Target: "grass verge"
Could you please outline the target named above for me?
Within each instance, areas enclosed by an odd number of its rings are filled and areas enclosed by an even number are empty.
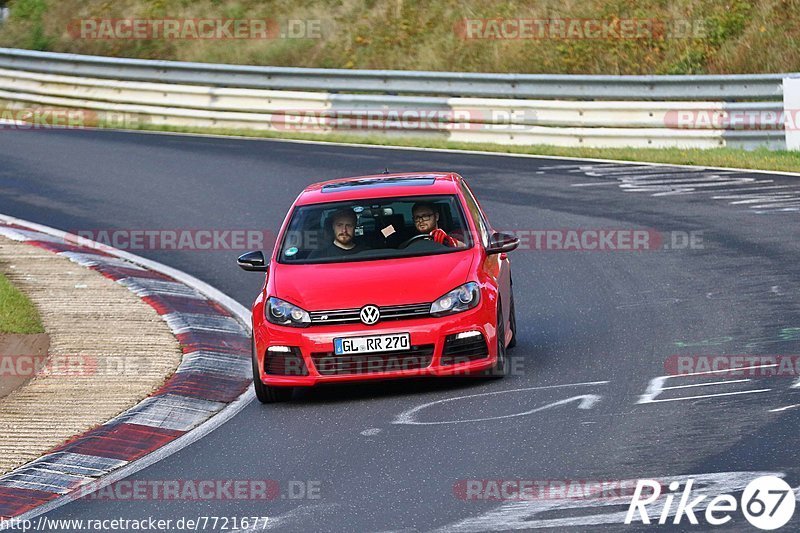
[[[0,274],[0,334],[26,334],[43,333],[44,331],[37,311],[29,299],[13,286],[4,275]]]

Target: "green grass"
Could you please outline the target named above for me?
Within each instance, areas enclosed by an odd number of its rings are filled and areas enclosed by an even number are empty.
[[[23,334],[44,333],[37,310],[29,299],[15,288],[4,275],[0,274],[0,333]]]
[[[410,137],[392,138],[376,135],[333,134],[323,135],[230,129],[208,128],[170,127],[140,124],[138,130],[186,133],[193,133],[260,138],[291,139],[364,144],[384,146],[396,146],[460,150],[472,150],[502,153],[589,158],[688,165],[796,172],[800,172],[800,152],[760,149],[751,151],[727,148],[702,149],[608,148],[575,148],[544,145],[520,146],[509,146],[496,144],[464,143]]]

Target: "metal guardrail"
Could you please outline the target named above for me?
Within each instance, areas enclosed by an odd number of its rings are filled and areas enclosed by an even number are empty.
[[[170,107],[184,109],[200,109],[217,112],[266,113],[292,115],[327,112],[340,117],[359,116],[370,111],[436,113],[436,118],[451,118],[456,121],[475,123],[493,123],[512,122],[518,125],[569,127],[666,128],[676,125],[679,112],[704,113],[709,120],[696,125],[696,129],[715,129],[710,118],[728,113],[740,113],[753,111],[779,113],[783,108],[781,102],[661,102],[526,100],[349,94],[228,88],[84,78],[0,69],[0,90],[18,93],[18,99],[42,96],[144,106],[164,106],[167,101]]]
[[[516,145],[549,144],[564,146],[617,147],[625,146],[710,148],[719,146],[786,148],[786,133],[779,118],[783,110],[783,75],[699,76],[572,76],[506,75],[392,71],[362,71],[242,66],[141,60],[59,54],[0,48],[0,100],[11,103],[11,109],[46,106],[89,110],[101,120],[116,124],[121,116],[152,126],[241,129],[299,133],[347,133],[429,137],[465,142],[485,142]],[[377,128],[359,126],[366,114],[386,123]],[[303,118],[334,117],[331,121],[320,120],[310,131],[304,128]],[[766,127],[741,124],[754,117],[767,122]],[[392,114],[403,117],[406,112],[417,118],[391,121]],[[436,117],[432,120],[423,119],[429,113]]]
[[[334,92],[361,92],[387,94],[420,94],[444,96],[466,96],[500,98],[528,98],[648,100],[705,100],[726,101],[749,100],[779,100],[782,95],[782,74],[683,76],[636,76],[493,74],[384,70],[357,70],[247,66],[103,57],[0,48],[0,68],[95,78],[210,86],[281,90],[314,90]]]

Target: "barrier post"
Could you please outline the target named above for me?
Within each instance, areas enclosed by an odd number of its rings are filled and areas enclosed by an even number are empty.
[[[791,77],[783,79],[783,92],[785,120],[785,133],[787,150],[800,150],[800,125],[795,122],[798,116],[797,110],[800,110],[800,77]]]

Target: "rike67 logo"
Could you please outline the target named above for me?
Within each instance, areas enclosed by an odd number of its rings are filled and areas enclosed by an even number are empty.
[[[774,476],[762,476],[748,483],[738,500],[731,494],[721,494],[708,501],[709,496],[705,494],[692,495],[694,479],[687,479],[682,490],[680,481],[672,481],[668,486],[669,492],[662,494],[662,485],[653,479],[638,480],[624,523],[629,524],[641,521],[644,524],[652,524],[656,519],[658,524],[663,525],[668,523],[681,524],[684,517],[690,524],[699,525],[698,515],[705,519],[706,524],[717,526],[730,522],[739,511],[752,526],[762,530],[775,530],[787,524],[791,519],[795,509],[796,499],[793,489],[781,478]]]

